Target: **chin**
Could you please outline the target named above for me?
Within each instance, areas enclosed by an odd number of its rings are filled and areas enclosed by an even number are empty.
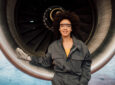
[[[67,34],[64,34],[61,36],[66,37],[71,36]]]

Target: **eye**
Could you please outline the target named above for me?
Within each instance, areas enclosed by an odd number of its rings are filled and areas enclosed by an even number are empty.
[[[71,24],[67,24],[67,27],[71,27]]]
[[[60,27],[64,27],[64,24],[60,24]]]
[[[60,24],[60,27],[65,27],[63,26],[70,27],[71,27],[71,24]]]

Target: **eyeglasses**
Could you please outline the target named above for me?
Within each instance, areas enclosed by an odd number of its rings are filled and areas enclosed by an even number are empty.
[[[65,27],[63,26],[70,27],[71,27],[71,24],[60,24],[60,27]]]

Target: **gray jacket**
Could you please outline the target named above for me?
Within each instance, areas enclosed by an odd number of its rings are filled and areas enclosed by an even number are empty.
[[[49,67],[53,65],[54,65],[54,69],[55,73],[54,78],[52,80],[52,84],[55,85],[88,85],[88,81],[90,80],[91,76],[90,70],[91,64],[91,56],[89,51],[87,47],[82,41],[77,39],[73,36],[72,37],[73,41],[73,45],[67,58],[66,55],[66,54],[62,44],[62,38],[53,42],[53,44],[52,42],[48,48],[48,53],[47,51],[46,56],[38,58],[39,57],[32,57],[32,59],[31,63],[35,64],[39,64],[43,66],[44,67]]]

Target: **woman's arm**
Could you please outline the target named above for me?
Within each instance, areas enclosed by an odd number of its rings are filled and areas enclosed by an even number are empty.
[[[85,59],[82,64],[82,68],[81,66],[82,70],[82,74],[80,80],[80,85],[88,85],[88,81],[90,80],[91,76],[91,61],[92,63],[90,52],[88,51],[85,57]]]
[[[24,53],[22,49],[18,48],[16,50],[17,54],[19,55],[18,58],[24,60],[28,61],[32,64],[34,65],[38,65],[39,66],[40,65],[44,67],[50,67],[52,64],[51,51],[52,47],[51,49],[51,44],[48,48],[48,52],[44,55],[46,56],[41,57],[37,56],[30,56],[25,53],[25,51]]]
[[[41,57],[35,56],[31,56],[31,60],[30,63],[36,65],[40,65],[44,67],[50,67],[52,64],[52,60],[51,55],[48,51],[45,56]]]

